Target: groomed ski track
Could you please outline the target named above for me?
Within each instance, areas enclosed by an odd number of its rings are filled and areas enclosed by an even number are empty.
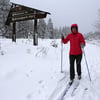
[[[83,100],[83,99],[86,100],[93,100],[94,97],[95,99],[96,100],[100,100],[99,93],[98,91],[100,91],[96,89],[96,85],[95,80],[96,80],[94,76],[95,76],[93,72],[93,69],[96,73],[96,66],[98,66],[100,54],[98,48],[100,49],[100,47],[99,46],[95,44],[96,45],[89,43],[87,43],[87,47],[85,48],[86,56],[90,71],[92,79],[91,83],[89,80],[89,78],[86,67],[86,63],[84,59],[84,54],[83,57],[82,66],[85,67],[83,70],[82,76],[83,74],[81,81],[80,79],[79,85],[75,90],[73,94],[72,92],[74,87],[73,86],[73,85],[70,87],[64,97],[62,97],[62,94],[64,94],[66,87],[67,84],[69,79],[67,78],[69,78],[67,74],[64,73],[65,77],[64,75],[64,78],[61,79],[60,82],[58,82],[57,86],[51,95],[49,99],[50,100],[62,100],[61,98],[63,98],[63,100]],[[95,53],[98,53],[98,55],[95,55]],[[77,74],[76,77],[77,79]]]

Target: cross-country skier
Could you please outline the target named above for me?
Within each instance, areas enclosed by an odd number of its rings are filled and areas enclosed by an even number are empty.
[[[69,40],[70,42],[70,51],[69,55],[70,67],[70,84],[72,84],[75,77],[75,71],[74,64],[76,60],[77,72],[79,81],[81,78],[81,67],[82,53],[82,48],[84,48],[85,44],[86,44],[84,38],[82,34],[78,32],[78,25],[76,24],[72,24],[71,29],[71,33],[67,35],[67,36],[65,39],[63,35],[62,37],[62,41],[65,45]]]

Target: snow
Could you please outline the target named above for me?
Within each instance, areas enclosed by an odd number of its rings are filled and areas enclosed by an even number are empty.
[[[52,11],[50,9],[52,8],[48,8],[49,3],[53,4],[52,3],[51,1],[49,2],[44,0],[40,1],[42,0],[34,0],[34,4],[32,0],[28,1],[29,0],[19,0],[21,1],[15,0],[10,0],[11,3],[19,4],[22,5],[33,8],[41,10],[48,12]],[[52,6],[52,5],[51,4],[51,6]]]
[[[39,45],[37,46],[33,46],[32,43],[33,42],[30,38],[30,40],[24,39],[18,39],[16,43],[11,43],[13,42],[9,39],[0,39],[0,100],[58,100],[57,97],[60,97],[66,85],[69,80],[69,44],[63,46],[63,69],[64,73],[60,72],[61,67],[60,69],[61,63],[60,65],[61,59],[61,45],[60,40],[55,40],[43,39],[45,40],[39,39]],[[92,40],[92,43],[88,42],[85,48],[85,51],[88,64],[90,71],[92,82],[89,81],[89,79],[85,61],[83,55],[82,66],[82,79],[80,82],[79,86],[76,90],[74,96],[71,96],[72,87],[70,89],[66,95],[65,94],[64,100],[100,100],[100,90],[99,92],[100,86],[100,72],[99,68],[100,64],[100,46],[96,44],[96,41],[94,41],[95,44],[91,44],[94,42]],[[55,47],[51,46],[54,44],[58,45]],[[77,74],[76,76],[76,81],[77,79]]]

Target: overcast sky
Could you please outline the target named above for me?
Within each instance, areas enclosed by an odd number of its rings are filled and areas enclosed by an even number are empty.
[[[100,0],[9,0],[12,2],[18,3],[24,5],[31,6],[29,7],[36,8],[42,10],[47,11],[51,13],[51,15],[48,15],[47,18],[48,20],[49,17],[53,19],[52,20],[54,25],[54,27],[58,27],[62,26],[61,27],[66,25],[67,26],[71,26],[71,24],[76,23],[77,23],[79,27],[79,31],[82,33],[86,33],[92,31],[94,32],[96,29],[94,26],[99,17],[98,16],[98,9],[100,9]]]

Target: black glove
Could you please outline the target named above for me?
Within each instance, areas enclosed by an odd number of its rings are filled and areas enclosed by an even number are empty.
[[[64,37],[63,34],[61,38],[62,38],[63,41]]]
[[[81,47],[82,48],[86,47],[85,46],[82,42]]]

